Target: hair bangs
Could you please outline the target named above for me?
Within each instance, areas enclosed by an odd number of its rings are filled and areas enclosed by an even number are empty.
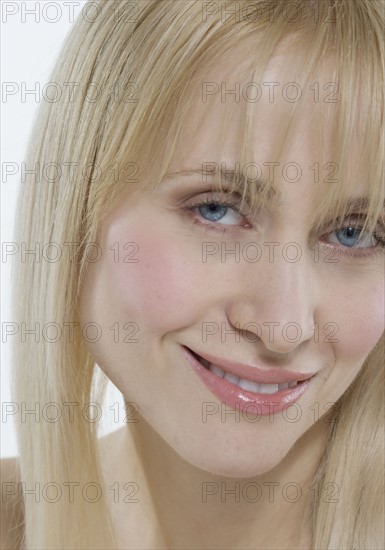
[[[276,47],[283,44],[300,48],[300,54],[293,79],[303,90],[310,88],[319,72],[327,74],[331,80],[323,82],[324,97],[320,99],[318,107],[322,112],[321,122],[317,129],[323,149],[332,145],[333,155],[321,168],[322,174],[310,182],[317,187],[317,206],[314,216],[314,230],[321,230],[326,223],[335,223],[346,218],[360,207],[360,213],[364,215],[364,230],[373,231],[384,211],[383,159],[383,47],[380,22],[364,4],[360,8],[362,21],[356,17],[358,7],[339,2],[330,3],[334,11],[330,12],[331,22],[313,22],[310,4],[304,11],[306,16],[297,23],[284,22],[280,14],[285,7],[285,2],[277,2],[274,22],[269,20],[269,6],[265,3],[249,4],[249,10],[259,9],[258,25],[240,22],[234,35],[234,26],[218,25],[212,29],[210,38],[204,37],[207,42],[204,52],[200,47],[191,59],[189,72],[180,79],[178,92],[173,94],[164,108],[161,125],[156,118],[154,125],[163,129],[165,135],[155,140],[152,157],[159,159],[155,178],[151,178],[150,188],[155,188],[166,175],[172,160],[182,125],[193,104],[191,89],[192,76],[204,66],[207,74],[223,58],[244,41],[248,55],[254,59],[249,82],[262,82],[264,70]],[[243,173],[242,177],[234,165],[233,175],[230,170],[218,170],[212,186],[217,190],[240,195],[252,211],[265,210],[274,196],[280,196],[276,180],[260,177],[255,169],[255,136],[256,104],[247,101],[242,112],[243,118],[238,151],[235,158]],[[301,114],[303,103],[293,102],[276,135],[271,158],[277,160],[292,138],[293,123]],[[231,114],[233,109],[240,109],[240,104],[229,104],[222,122],[221,149],[231,129]],[[352,181],[365,185],[365,196],[352,197]],[[268,25],[269,33],[263,33],[263,44],[257,33]],[[357,180],[355,165],[359,165],[363,175]],[[357,198],[353,204],[348,198]],[[370,32],[370,27],[378,32]]]

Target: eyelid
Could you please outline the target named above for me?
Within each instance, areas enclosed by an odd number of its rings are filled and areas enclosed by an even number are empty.
[[[196,222],[207,228],[223,232],[236,231],[253,228],[253,226],[249,220],[250,213],[244,211],[244,206],[241,208],[242,201],[247,206],[247,202],[242,200],[242,197],[239,193],[213,190],[207,193],[200,193],[198,196],[194,196],[195,200],[191,202],[189,201],[182,201],[188,203],[182,206],[182,210],[187,211],[189,214],[193,215],[195,209],[205,205],[213,204],[213,203],[233,209],[243,220],[240,224],[230,224],[220,223],[220,220],[216,221],[205,220],[203,217],[201,220],[196,219]],[[230,198],[235,196],[235,201]]]
[[[252,215],[252,211],[248,204],[246,199],[243,199],[241,194],[235,191],[231,192],[225,189],[222,191],[215,189],[211,189],[199,193],[197,196],[196,192],[189,197],[179,201],[179,205],[187,202],[194,197],[195,201],[190,206],[199,205],[202,203],[206,204],[215,203],[226,205],[237,209],[240,214],[246,218]]]
[[[347,227],[352,227],[358,229],[362,229],[363,227],[366,214],[353,213],[343,219],[337,219],[338,225],[330,223],[327,227],[327,231],[322,234],[325,234],[328,232],[341,230]],[[377,237],[379,235],[385,242],[385,219],[383,222],[380,218],[377,222],[377,226],[371,234]],[[369,230],[367,229],[364,231],[369,232]]]
[[[200,220],[195,219],[195,223],[199,223],[203,227],[225,233],[242,229],[247,229],[254,228],[249,219],[252,217],[250,207],[248,213],[241,209],[241,204],[248,205],[240,193],[214,189],[197,194],[193,194],[190,196],[195,198],[194,202],[190,203],[186,196],[181,203],[189,203],[182,207],[185,211],[192,213],[194,209],[206,204],[214,203],[232,208],[237,211],[240,216],[244,218],[247,223],[246,225],[228,224],[222,224],[218,221]],[[351,247],[339,246],[334,243],[323,243],[338,251],[338,254],[353,258],[366,257],[385,252],[385,224],[382,220],[378,220],[378,224],[381,228],[380,232],[376,231],[371,233],[378,242],[377,245],[370,247]],[[359,223],[363,218],[366,218],[366,214],[353,212],[344,218],[340,218],[336,220],[338,224],[330,222],[326,230],[324,229],[320,237],[328,235],[333,232],[339,231],[350,226],[360,229],[364,226]],[[232,201],[228,196],[237,198]]]
[[[325,242],[323,244],[336,250],[338,254],[354,260],[355,259],[359,260],[376,256],[385,252],[385,225],[382,220],[378,220],[379,231],[375,230],[370,233],[369,230],[365,230],[377,240],[377,244],[370,247],[351,247],[339,246],[335,243]],[[351,216],[341,220],[341,224],[337,226],[331,227],[328,231],[324,232],[322,236],[327,236],[331,233],[339,231],[350,226],[359,229],[364,226],[359,224],[359,221],[366,217],[365,214],[351,214]],[[352,222],[352,218],[356,218],[354,222]]]

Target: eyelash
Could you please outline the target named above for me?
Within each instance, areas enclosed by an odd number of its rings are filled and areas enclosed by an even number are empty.
[[[385,237],[379,236],[379,232],[374,232],[373,237],[378,241],[378,245],[366,248],[352,248],[340,246],[334,246],[336,243],[328,243],[332,248],[337,248],[338,254],[348,257],[358,258],[362,258],[376,255],[384,252],[385,248]],[[205,198],[187,206],[183,207],[183,210],[188,212],[191,216],[197,209],[203,206],[212,205],[222,206],[233,209],[242,217],[246,218],[246,214],[242,213],[239,207],[240,200],[230,200],[222,198],[218,199],[207,196]],[[223,224],[219,224],[215,222],[205,222],[195,219],[194,223],[206,226],[207,229],[217,231],[223,233],[239,229],[239,226]],[[346,229],[348,227],[353,227],[358,230],[362,229],[362,226],[354,225],[354,222],[347,222],[346,224],[328,233],[328,234]],[[356,215],[355,220],[360,219]],[[245,225],[240,229],[246,229]],[[247,228],[252,226],[248,223]]]
[[[222,206],[233,209],[240,215],[246,219],[246,215],[241,211],[239,207],[240,200],[220,199],[214,198],[207,196],[201,200],[187,206],[182,209],[186,211],[191,214],[199,208],[203,206],[213,205]],[[194,223],[200,224],[204,226],[209,230],[213,230],[218,232],[225,233],[240,229],[239,226],[232,225],[222,224],[215,222],[211,222],[207,220],[204,222],[195,219]],[[247,227],[252,227],[249,223]],[[242,227],[243,230],[246,227]]]

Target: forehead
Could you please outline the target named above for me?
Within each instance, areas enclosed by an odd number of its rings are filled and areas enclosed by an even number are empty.
[[[340,91],[335,64],[331,55],[319,62],[306,79],[300,76],[305,57],[303,45],[293,43],[292,38],[280,42],[256,81],[254,71],[258,64],[258,42],[249,40],[238,45],[222,56],[218,63],[201,67],[194,76],[188,91],[191,101],[191,106],[183,122],[182,131],[170,169],[171,172],[193,165],[198,166],[205,162],[230,159],[235,162],[240,156],[240,151],[247,109],[250,113],[250,139],[248,143],[254,161],[264,163],[273,162],[322,163],[333,162],[334,141]],[[358,148],[357,136],[351,136],[351,150]],[[283,150],[278,149],[282,139],[286,143]],[[357,173],[361,168],[356,166],[352,172]],[[352,154],[352,158],[360,158],[357,154]],[[286,141],[284,135],[287,128],[288,132]]]

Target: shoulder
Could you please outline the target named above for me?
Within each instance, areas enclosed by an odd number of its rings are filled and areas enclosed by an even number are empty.
[[[22,502],[20,498],[21,493],[19,483],[20,479],[18,457],[6,458],[0,460],[1,492],[1,511],[0,550],[20,550],[20,543],[23,533],[23,509]]]

